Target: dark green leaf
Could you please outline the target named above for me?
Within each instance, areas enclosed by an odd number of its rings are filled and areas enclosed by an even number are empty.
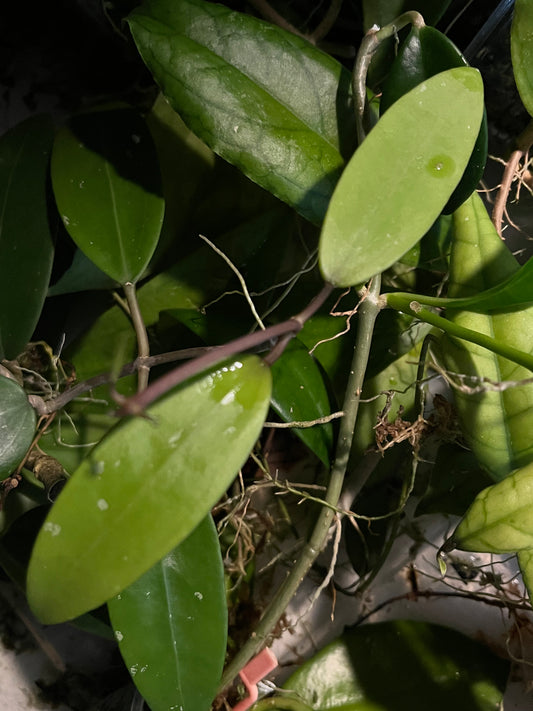
[[[531,409],[533,405],[533,384],[518,385],[519,381],[530,378],[531,374],[528,370],[486,349],[459,339],[446,336],[441,339],[444,364],[447,370],[469,378],[461,383],[474,388],[473,393],[462,387],[454,390],[454,397],[464,435],[481,465],[498,481],[515,469],[529,463],[533,458],[533,444],[531,436]],[[475,194],[454,213],[455,229],[450,264],[449,296],[456,297],[476,295],[511,274],[518,272],[518,263],[497,233],[479,196]],[[527,353],[533,352],[533,306],[488,314],[475,313],[468,310],[449,310],[446,317],[453,323],[487,335]],[[492,385],[501,382],[516,382],[516,386],[503,388]],[[491,382],[483,383],[482,378]]]
[[[426,26],[418,27],[414,26],[398,52],[383,90],[380,106],[382,113],[403,95],[427,79],[441,72],[454,67],[467,66],[467,62],[452,42],[443,34],[434,28]],[[444,214],[451,214],[473,192],[482,177],[487,157],[488,130],[486,112],[484,114],[479,133],[470,159],[462,177],[443,210]]]
[[[21,387],[9,378],[0,375],[0,479],[10,475],[24,457],[32,442],[35,432],[36,419],[34,410],[28,401],[27,395]]]
[[[56,283],[48,289],[48,296],[56,296],[88,290],[101,289],[107,290],[117,288],[118,283],[108,276],[102,271],[79,249],[75,252],[73,260],[70,266]]]
[[[39,318],[49,282],[54,250],[48,212],[46,184],[54,127],[50,117],[42,115],[28,119],[11,130],[0,139],[0,301],[3,305],[0,316],[0,358],[14,359],[30,339]]]
[[[322,272],[326,280],[338,286],[358,285],[392,265],[426,233],[438,216],[463,174],[479,130],[483,112],[483,90],[481,78],[477,70],[462,66],[437,75],[424,82],[398,100],[384,115],[355,153],[338,184],[330,203],[320,239],[319,258]]]
[[[167,711],[172,708],[193,709],[197,711],[208,711],[219,683],[226,651],[227,610],[222,562],[217,533],[212,520],[208,515],[184,541],[134,583],[108,603],[111,620],[122,656],[138,689],[153,711]]]
[[[293,339],[282,355],[272,366],[273,385],[271,406],[285,422],[304,421],[315,420],[329,415],[331,411],[328,395],[321,372],[316,362],[301,341]],[[331,422],[308,428],[294,428],[294,432],[328,467],[331,461],[333,445],[333,426]]]
[[[191,129],[217,153],[236,166],[251,178],[314,222],[321,221],[343,164],[343,158],[353,146],[353,121],[349,105],[350,74],[336,61],[297,36],[249,16],[234,12],[223,6],[198,0],[149,0],[129,16],[130,28],[141,55],[171,104]]]
[[[193,530],[227,488],[250,452],[261,429],[269,405],[271,390],[271,372],[257,356],[246,356],[179,387],[147,410],[148,418],[139,417],[124,419],[93,449],[68,482],[52,509],[37,539],[28,572],[28,598],[37,617],[49,623],[70,619],[98,606],[120,592],[150,568]]]
[[[283,688],[292,691],[303,701],[316,710],[343,708],[364,711],[466,711],[496,711],[500,709],[509,670],[509,664],[493,655],[488,649],[451,629],[425,623],[402,620],[362,626],[348,632],[322,650],[288,679]]]
[[[533,64],[531,60],[533,49],[533,7],[530,0],[515,0],[514,7],[514,12],[511,30],[511,55],[515,80],[522,102],[530,115],[533,116]]]
[[[76,116],[58,133],[54,144],[51,167],[54,194],[65,227],[80,249],[107,275],[121,284],[138,279],[145,269],[158,242],[164,211],[157,157],[151,136],[142,118],[133,109],[122,108],[85,113]]]

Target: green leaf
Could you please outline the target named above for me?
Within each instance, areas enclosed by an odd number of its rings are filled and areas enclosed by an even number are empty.
[[[57,282],[47,290],[49,297],[89,290],[102,289],[108,290],[117,288],[118,284],[103,272],[79,249],[75,253],[70,267],[65,271]]]
[[[137,295],[144,322],[149,327],[157,323],[160,313],[167,310],[180,309],[190,312],[191,316],[199,319],[201,307],[224,292],[234,274],[212,249],[199,240],[200,247],[171,268],[141,286]],[[67,357],[75,364],[78,377],[82,380],[117,367],[117,355],[123,357],[124,361],[133,360],[136,354],[136,338],[129,319],[120,307],[116,306],[105,312],[68,352]],[[278,208],[262,214],[219,238],[216,245],[241,269],[245,270],[247,264],[268,241],[273,231],[281,229],[281,224],[286,216],[284,207],[282,214]]]
[[[529,0],[515,0],[513,19],[511,29],[511,54],[514,76],[521,100],[530,115],[533,116],[533,65],[531,59],[533,48],[533,8]]]
[[[0,429],[2,435],[0,439],[0,478],[4,478],[11,474],[24,457],[32,442],[35,432],[36,421],[35,412],[29,402],[26,394],[22,388],[10,378],[0,376]]]
[[[524,584],[525,584],[530,600],[533,600],[533,549],[525,549],[518,552],[517,557],[518,561]]]
[[[272,366],[273,385],[271,405],[278,415],[286,422],[315,420],[329,415],[331,411],[328,395],[321,372],[316,362],[301,341],[293,339],[282,355]],[[331,422],[307,428],[294,428],[294,432],[328,467],[331,461],[333,451],[333,426]]]
[[[148,0],[129,16],[128,22],[141,56],[172,106],[196,134],[216,152],[266,189],[295,208],[313,222],[321,221],[343,164],[343,158],[353,147],[353,120],[350,108],[350,75],[338,62],[299,37],[249,16],[231,11],[223,6],[198,0]]]
[[[504,553],[533,548],[533,464],[519,470],[504,480],[483,490],[475,499],[452,536],[452,541],[457,548],[481,552]]]
[[[13,359],[20,353],[31,338],[41,312],[51,272],[54,250],[48,211],[46,185],[54,128],[50,116],[41,115],[28,119],[11,130],[0,139],[0,301],[3,305],[0,315],[0,359]]]
[[[208,515],[184,541],[130,586],[108,603],[109,613],[122,656],[138,689],[153,711],[168,711],[171,707],[207,711],[215,695],[222,671],[226,651],[227,611],[222,560],[217,533],[212,518]]]
[[[74,241],[99,269],[121,284],[130,281],[135,282],[144,271],[158,242],[164,211],[159,170],[155,148],[146,124],[134,110],[127,108],[102,110],[77,115],[57,134],[52,155],[51,171],[54,194],[64,225]]]
[[[486,349],[459,339],[444,336],[441,341],[444,364],[447,370],[467,377],[465,385],[476,388],[472,394],[466,388],[454,390],[454,397],[464,435],[481,465],[498,481],[513,470],[529,463],[533,458],[533,444],[531,436],[533,397],[533,385],[517,385],[505,388],[483,383],[480,379],[487,378],[493,383],[516,382],[532,376],[528,370]],[[450,280],[448,292],[451,297],[469,296],[478,293],[519,270],[517,262],[497,233],[479,196],[475,194],[457,210],[453,217],[455,230],[450,263]],[[490,336],[527,353],[533,353],[533,307],[489,315],[455,310],[447,312],[447,318],[455,324]]]
[[[189,534],[224,492],[247,457],[261,429],[269,405],[271,386],[270,371],[257,356],[246,356],[182,385],[147,410],[148,418],[129,418],[122,421],[93,449],[68,482],[51,511],[37,539],[28,571],[28,599],[36,615],[47,624],[70,619],[102,604],[134,581]]]
[[[284,689],[293,692],[304,702],[317,711],[325,709],[349,709],[356,711],[447,711],[453,708],[459,711],[499,711],[510,665],[493,655],[488,649],[453,630],[436,625],[403,620],[362,626],[347,632],[340,638],[327,646],[303,666],[285,682]]]
[[[441,72],[454,67],[467,66],[467,62],[454,44],[442,33],[432,27],[424,26],[420,27],[414,26],[399,50],[384,87],[380,105],[382,113],[403,95],[429,78]],[[471,156],[462,178],[443,209],[444,214],[450,214],[469,197],[478,184],[483,174],[487,157],[488,128],[486,112],[484,112],[479,133]]]
[[[360,284],[392,265],[425,234],[440,213],[463,174],[479,130],[483,111],[483,89],[479,73],[470,67],[460,67],[434,76],[402,97],[388,110],[355,153],[344,172],[331,199],[320,239],[319,260],[324,279],[338,286],[348,286]]]

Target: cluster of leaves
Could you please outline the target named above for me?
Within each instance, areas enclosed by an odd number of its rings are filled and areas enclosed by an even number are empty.
[[[315,427],[293,430],[331,476],[327,492],[330,522],[351,451],[352,467],[375,438],[374,428],[387,392],[398,391],[389,417],[415,410],[416,361],[431,325],[441,330],[441,358],[448,370],[498,383],[524,380],[532,369],[530,262],[520,268],[499,238],[474,191],[488,154],[482,80],[444,35],[411,12],[393,22],[403,3],[363,3],[366,26],[385,25],[365,36],[353,75],[340,63],[304,39],[258,19],[203,0],[146,0],[126,20],[137,48],[161,92],[149,108],[114,105],[79,113],[57,131],[48,117],[31,118],[0,139],[1,274],[0,355],[3,359],[0,462],[4,483],[0,564],[25,589],[32,609],[45,624],[75,619],[105,605],[126,666],[151,709],[208,708],[220,683],[227,645],[227,601],[220,545],[211,511],[236,477],[259,439],[270,407],[283,421],[320,421]],[[531,530],[524,507],[530,474],[529,408],[532,384],[483,391],[477,399],[459,390],[456,402],[464,433],[480,465],[501,483],[482,493],[454,535],[456,545],[479,550],[518,551],[527,584],[531,579]],[[43,312],[94,289],[123,291],[68,347],[64,358],[30,342]],[[354,287],[362,303],[352,376],[349,380],[352,338],[330,339],[342,329],[332,311],[337,287]],[[518,2],[513,32],[514,73],[526,108],[531,105],[526,29],[533,20],[525,2]],[[53,455],[72,476],[52,507],[45,499],[51,485],[28,451]],[[365,60],[372,55],[386,67],[379,117],[367,118]],[[445,632],[416,627],[367,633],[390,650],[392,637],[412,635],[413,644],[444,645]],[[363,492],[360,506],[374,507],[376,493],[404,450],[397,445]],[[378,45],[412,24],[391,66],[378,54]],[[298,677],[292,681],[306,707],[321,708],[322,701]],[[501,668],[480,704],[496,709],[501,693]],[[183,358],[191,360],[147,384],[149,368]],[[338,706],[371,694],[352,679]],[[433,282],[449,270],[448,298],[435,297]],[[71,265],[51,284],[52,267],[71,250]],[[437,20],[449,3],[432,3],[426,18]],[[344,413],[339,434],[327,416],[341,408]],[[353,553],[354,568],[363,575],[372,564]],[[430,684],[425,706],[433,706],[441,690]],[[113,396],[125,416],[118,420],[109,413]],[[449,262],[443,245],[449,240],[450,212],[453,216]],[[200,243],[189,236],[201,230],[211,238]],[[318,542],[323,545],[328,528],[321,519]],[[365,399],[382,396],[357,410],[361,389]],[[233,294],[236,271],[244,293]],[[89,401],[73,399],[93,388]],[[362,645],[357,633],[348,646]],[[446,320],[433,307],[447,308]],[[138,393],[131,376],[138,370]],[[378,294],[381,274],[386,293]],[[465,697],[462,684],[453,693]]]

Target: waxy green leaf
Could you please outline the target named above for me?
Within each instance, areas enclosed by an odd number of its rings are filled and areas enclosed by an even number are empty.
[[[455,631],[441,626],[406,620],[389,622],[366,625],[347,631],[344,635],[327,646],[306,663],[285,682],[284,689],[295,693],[299,700],[314,710],[335,709],[366,711],[448,711],[453,708],[459,711],[496,711],[500,709],[510,664],[494,656],[488,649]],[[287,708],[281,695],[279,709]]]
[[[310,421],[325,417],[331,413],[328,395],[319,366],[303,344],[294,338],[282,355],[272,366],[273,385],[271,406],[285,422]],[[294,428],[294,432],[328,467],[333,453],[333,426],[330,422],[307,428]]]
[[[533,8],[530,0],[515,0],[513,18],[511,30],[511,55],[515,80],[522,102],[530,115],[533,116]]]
[[[502,481],[483,490],[476,498],[461,521],[450,540],[460,549],[483,552],[504,553],[533,549],[533,463],[516,472]]]
[[[441,73],[429,79],[399,99],[384,115],[352,157],[339,182],[331,200],[322,231],[319,248],[319,260],[324,279],[338,286],[348,286],[360,284],[392,265],[425,234],[438,216],[462,176],[478,134],[483,112],[483,89],[479,72],[467,66]]]
[[[311,221],[321,222],[344,162],[343,158],[353,149],[353,118],[350,108],[350,75],[338,62],[299,37],[250,16],[234,12],[221,5],[195,0],[148,0],[129,16],[128,22],[141,56],[172,106],[196,134],[216,152],[266,189],[295,208]]]
[[[144,271],[157,245],[164,215],[164,204],[161,194],[161,181],[155,148],[149,132],[142,118],[131,108],[110,109],[76,115],[56,136],[52,156],[51,170],[54,193],[60,214],[67,230],[80,249],[107,275],[119,283],[135,282]]]
[[[54,250],[48,208],[47,184],[48,168],[53,138],[54,127],[50,117],[42,115],[28,119],[6,133],[0,140],[0,301],[3,305],[0,315],[0,359],[13,359],[20,353],[31,338],[42,310],[51,272]]]
[[[0,478],[4,478],[12,473],[15,468],[20,464],[31,444],[35,433],[36,418],[34,410],[30,404],[26,394],[22,388],[10,378],[0,376]]]
[[[533,384],[498,387],[498,383],[518,382],[532,376],[528,370],[486,349],[459,339],[444,336],[441,340],[444,363],[448,370],[466,377],[465,385],[474,389],[474,393],[462,388],[454,389],[454,397],[463,432],[478,461],[497,481],[533,460],[533,442],[531,437],[533,397]],[[451,297],[460,297],[478,293],[518,271],[518,263],[498,235],[479,196],[475,194],[457,210],[453,217],[455,230],[450,263],[450,280],[448,292]],[[453,323],[487,335],[528,353],[533,352],[533,307],[498,312],[491,315],[456,310],[448,311],[447,316]],[[483,384],[482,377],[490,381]]]
[[[384,87],[380,105],[382,113],[403,95],[429,78],[441,72],[454,67],[468,66],[467,62],[454,44],[442,33],[433,27],[425,26],[413,26],[409,35],[402,44],[394,61]],[[478,184],[483,174],[487,157],[488,129],[486,112],[484,112],[479,133],[472,153],[462,178],[443,209],[444,214],[450,214],[469,197]]]
[[[129,418],[122,421],[94,448],[68,482],[52,509],[38,537],[29,567],[27,588],[30,605],[39,618],[48,623],[70,619],[98,606],[121,591],[144,573],[190,533],[224,492],[244,462],[259,435],[270,402],[271,378],[268,367],[257,356],[247,356],[221,366],[214,372],[200,376],[176,389],[148,409],[148,418]]]
[[[153,711],[165,711],[180,707],[197,711],[208,711],[220,680],[226,651],[227,621],[227,608],[221,552],[217,532],[212,519],[209,515],[194,529],[190,535],[140,578],[108,603],[109,613],[122,656],[136,686]]]

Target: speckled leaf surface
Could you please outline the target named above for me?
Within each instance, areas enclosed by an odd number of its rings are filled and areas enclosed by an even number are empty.
[[[445,336],[441,340],[445,367],[450,371],[469,378],[467,385],[478,386],[473,392],[454,390],[454,397],[464,435],[481,465],[498,481],[518,467],[524,466],[533,460],[533,445],[531,437],[531,409],[533,405],[533,384],[528,384],[507,388],[500,388],[488,385],[483,387],[479,379],[486,378],[493,383],[520,381],[531,377],[531,373],[526,369],[477,345]],[[496,231],[479,196],[474,195],[454,213],[454,234],[450,265],[450,282],[448,292],[450,297],[467,297],[478,294],[509,276],[518,273],[518,263]],[[466,310],[447,310],[447,316],[453,323],[483,333],[528,353],[533,352],[533,306],[490,314],[476,313]]]
[[[246,459],[260,432],[270,402],[271,376],[268,367],[257,356],[248,356],[221,366],[216,370],[179,387],[147,410],[149,417],[125,418],[93,449],[71,478],[57,500],[39,534],[29,566],[27,588],[30,605],[37,616],[47,624],[70,619],[98,606],[123,590],[188,535],[209,511],[231,482]]]
[[[483,112],[483,85],[478,71],[466,66],[437,74],[404,95],[387,111],[357,150],[343,173],[332,197],[324,223],[319,246],[319,262],[324,279],[338,286],[360,285],[374,275],[388,268],[420,240],[437,218],[463,174],[478,134]]]
[[[207,516],[190,535],[140,578],[108,603],[109,613],[121,654],[136,686],[153,711],[167,711],[173,708],[194,709],[198,711],[208,711],[219,683],[226,651],[227,623],[227,609],[222,561],[217,532],[211,516]]]
[[[475,499],[454,533],[452,538],[457,547],[466,550],[500,553],[513,552],[533,548],[533,465],[529,465],[498,483],[483,490]]]
[[[350,76],[340,63],[302,39],[277,27],[219,5],[198,0],[147,0],[129,16],[128,22],[139,52],[170,103],[194,132],[217,153],[236,166],[253,180],[315,222],[322,221],[330,197],[344,163],[343,156],[352,149],[354,131],[349,96]]]

